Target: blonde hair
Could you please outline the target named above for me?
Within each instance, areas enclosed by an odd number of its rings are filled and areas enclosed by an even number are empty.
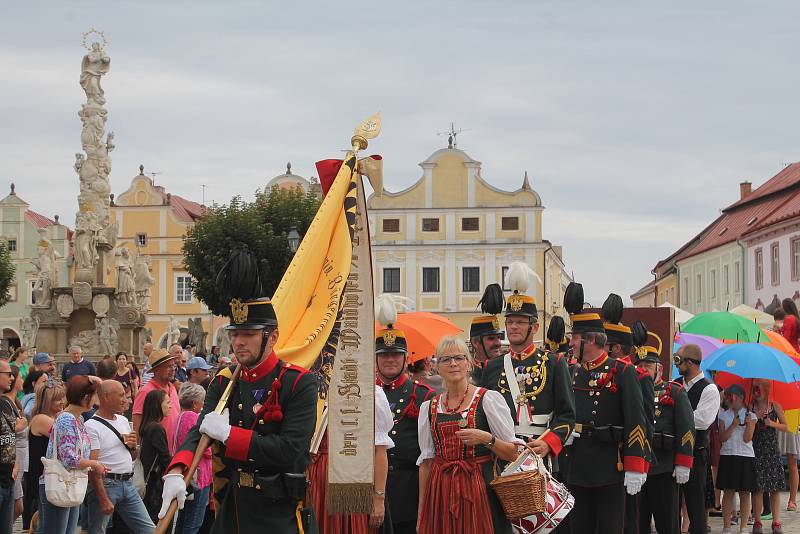
[[[454,349],[457,350],[459,354],[464,354],[471,365],[473,362],[473,357],[464,340],[455,336],[444,336],[439,342],[436,348],[436,355],[438,359],[444,352]]]
[[[35,401],[31,416],[41,414],[50,415],[51,408],[54,402],[66,397],[66,390],[63,384],[57,383],[50,377],[47,382],[37,385],[35,389]]]

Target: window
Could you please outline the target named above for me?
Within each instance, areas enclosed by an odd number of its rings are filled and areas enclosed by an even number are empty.
[[[761,289],[763,286],[763,252],[761,248],[757,248],[754,253],[755,267],[754,265],[755,284],[757,289]]]
[[[15,239],[8,239],[7,242],[7,247],[8,251],[12,253],[17,251],[17,240]]]
[[[462,292],[476,292],[480,291],[480,267],[462,267]]]
[[[687,277],[683,279],[682,294],[682,301],[684,305],[688,305],[689,301],[688,290],[689,281]]]
[[[800,280],[800,238],[795,238],[790,241],[791,255],[791,274],[793,281]]]
[[[186,275],[176,275],[175,290],[175,303],[191,303],[192,301],[191,276]]]
[[[28,304],[31,305],[35,305],[36,303],[36,298],[35,300],[33,291],[36,285],[36,280],[29,280],[28,283]]]
[[[701,304],[702,300],[702,275],[697,273],[696,278],[696,302]]]
[[[439,268],[437,267],[423,267],[422,271],[423,277],[423,286],[422,291],[429,293],[436,293],[440,291]]]
[[[503,231],[514,231],[519,230],[519,217],[502,217],[501,223],[501,227]]]
[[[729,281],[730,283],[729,276],[729,266],[724,264],[723,269],[723,295],[729,295],[730,286]]]
[[[145,247],[147,243],[147,235],[144,233],[137,233],[136,240],[137,238],[137,243],[139,247]]]
[[[774,286],[779,285],[780,281],[779,249],[779,244],[776,242],[771,244],[770,248],[771,266],[771,284]]]
[[[740,275],[741,270],[739,262],[734,262],[734,290],[736,293],[740,292],[741,286],[741,273]]]
[[[439,218],[422,218],[422,232],[438,232],[440,227],[439,226]]]
[[[711,270],[710,273],[710,288],[709,286],[710,294],[710,298],[712,299],[716,299],[716,270]]]
[[[461,219],[461,227],[462,231],[479,231],[479,217],[465,217]]]
[[[392,268],[383,268],[383,292],[388,293],[400,293],[400,267],[394,267]]]
[[[506,279],[509,268],[508,266],[503,266],[501,269],[501,285],[503,290],[505,291],[509,291],[508,287],[506,285]]]
[[[383,232],[390,233],[395,233],[400,231],[400,223],[399,219],[383,219],[382,224]]]

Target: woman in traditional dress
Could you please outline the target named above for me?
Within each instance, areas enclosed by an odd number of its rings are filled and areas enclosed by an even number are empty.
[[[515,438],[513,420],[503,396],[498,392],[476,387],[468,382],[473,362],[464,340],[446,335],[437,346],[437,371],[444,381],[445,392],[422,404],[418,420],[420,455],[419,460],[420,498],[418,532],[425,534],[456,532],[463,534],[511,533],[511,526],[489,484],[494,477],[494,459],[512,461],[518,457],[518,447],[525,444]]]

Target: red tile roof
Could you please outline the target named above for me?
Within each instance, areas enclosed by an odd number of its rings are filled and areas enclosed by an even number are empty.
[[[194,222],[202,216],[204,208],[201,204],[191,201],[177,195],[171,194],[170,197],[170,205],[176,217],[180,220],[186,222]]]
[[[740,239],[744,234],[800,212],[800,163],[793,163],[782,170],[745,198],[734,203],[724,209],[722,215],[698,236],[682,247],[683,251],[677,255],[676,260],[681,260]]]
[[[56,224],[55,221],[47,217],[32,210],[28,209],[25,213],[25,216],[29,222],[38,228],[42,228]]]

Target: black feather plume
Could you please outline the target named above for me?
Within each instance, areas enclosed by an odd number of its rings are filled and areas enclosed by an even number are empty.
[[[494,283],[487,286],[479,302],[480,308],[483,313],[494,315],[501,313],[504,309],[505,301],[502,288],[499,284]]]
[[[640,320],[636,320],[631,326],[633,345],[638,347],[643,346],[646,344],[648,336],[647,328],[644,322]]]
[[[583,308],[584,296],[582,285],[576,282],[571,282],[565,290],[564,299],[564,307],[568,313],[573,314],[580,313]]]
[[[226,303],[235,298],[245,301],[256,299],[263,296],[263,291],[260,279],[257,259],[251,252],[246,250],[233,252],[231,256],[218,273],[216,280],[216,284]]]
[[[621,320],[624,308],[622,299],[618,294],[610,293],[601,309],[601,315],[604,321],[615,324],[619,324]]]
[[[560,316],[556,315],[551,317],[551,320],[547,330],[547,340],[560,345],[564,339],[565,333],[565,324],[564,319]]]

